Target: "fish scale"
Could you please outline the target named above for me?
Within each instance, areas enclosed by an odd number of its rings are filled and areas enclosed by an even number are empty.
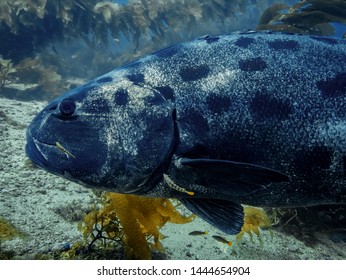
[[[187,208],[224,232],[234,234],[239,232],[243,224],[244,213],[241,204],[260,206],[295,207],[326,204],[346,204],[346,41],[341,39],[293,34],[264,32],[245,32],[219,36],[205,36],[193,41],[172,46],[125,65],[70,91],[55,99],[35,117],[27,130],[26,154],[35,164],[48,171],[89,187],[120,193],[129,193],[147,196],[178,198]],[[55,142],[64,149],[57,149]],[[66,157],[66,150],[73,156]]]

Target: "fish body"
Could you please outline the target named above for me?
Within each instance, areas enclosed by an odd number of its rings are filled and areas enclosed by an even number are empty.
[[[208,231],[203,231],[195,230],[197,231],[193,231],[188,234],[192,236],[207,235],[208,233]]]
[[[212,238],[213,238],[217,241],[221,243],[226,244],[229,246],[232,246],[233,244],[234,243],[221,236],[215,235],[213,235]]]
[[[128,193],[156,197],[177,197],[193,212],[225,232],[234,234],[240,231],[243,224],[244,213],[241,205],[288,207],[346,203],[346,41],[333,38],[262,32],[245,32],[236,34],[217,36],[206,36],[193,41],[172,46],[130,63],[68,92],[54,100],[35,117],[27,130],[26,154],[35,164],[53,173],[90,187],[121,193]],[[56,146],[57,141],[73,157],[68,155]]]

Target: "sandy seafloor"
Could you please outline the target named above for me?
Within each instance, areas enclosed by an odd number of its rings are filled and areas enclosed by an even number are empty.
[[[66,243],[73,244],[78,241],[83,241],[82,233],[77,229],[77,222],[93,207],[96,197],[93,192],[81,186],[50,174],[42,170],[30,168],[26,163],[27,159],[24,152],[26,127],[35,115],[46,105],[42,102],[25,102],[0,98],[0,141],[1,145],[0,160],[0,216],[5,218],[24,233],[26,237],[19,237],[1,243],[0,251],[13,250],[15,254],[14,259],[33,259],[36,254],[49,252],[63,248]],[[165,249],[164,259],[277,259],[281,260],[290,259],[346,259],[346,243],[333,243],[326,235],[316,232],[313,236],[319,241],[312,247],[306,246],[303,242],[290,235],[273,230],[273,239],[268,231],[262,231],[263,246],[256,237],[252,243],[246,235],[240,243],[235,243],[230,247],[213,239],[211,235],[225,235],[197,217],[193,222],[184,225],[166,224],[160,232],[167,237],[161,241]],[[191,236],[187,234],[195,230],[207,230],[209,235],[197,236]],[[235,236],[226,236],[229,240],[235,241]]]

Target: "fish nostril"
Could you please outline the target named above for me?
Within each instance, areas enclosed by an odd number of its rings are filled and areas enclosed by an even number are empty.
[[[57,106],[57,104],[54,105],[49,108],[48,107],[48,111],[52,111],[56,110]]]
[[[73,99],[69,98],[65,98],[67,99],[62,100],[59,105],[59,109],[62,115],[66,117],[71,116],[74,112],[76,108],[76,105]]]

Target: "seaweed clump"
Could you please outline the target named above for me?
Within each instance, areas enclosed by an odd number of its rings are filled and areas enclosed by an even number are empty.
[[[0,57],[5,60],[3,66],[0,70],[0,95],[9,98],[14,98],[24,100],[41,99],[50,99],[58,94],[82,83],[87,80],[100,75],[120,65],[161,48],[197,37],[206,34],[210,35],[230,32],[242,28],[246,24],[255,25],[250,14],[254,11],[263,11],[269,0],[240,0],[236,1],[214,0],[131,0],[126,4],[120,4],[113,1],[85,0],[72,1],[64,0],[0,0],[0,38],[7,38],[0,43]],[[41,65],[35,65],[33,73],[26,74],[19,69],[23,64],[36,63],[38,57]]]
[[[8,221],[0,217],[0,246],[2,241],[13,239],[13,238],[22,236],[24,234],[22,233]]]
[[[9,77],[14,70],[13,68],[13,64],[11,60],[2,59],[0,55],[0,91],[3,90],[3,89],[8,81]]]
[[[1,95],[10,98],[16,98],[19,94],[23,100],[29,100],[34,97],[30,96],[29,92],[35,92],[36,98],[40,96],[42,98],[50,98],[57,95],[62,91],[68,89],[68,85],[62,80],[62,76],[57,71],[57,67],[43,62],[41,56],[36,56],[33,58],[27,58],[20,61],[19,63],[15,64],[10,60],[0,59],[0,85]],[[22,93],[26,91],[26,95]]]
[[[70,1],[66,0],[20,0],[14,1],[2,0],[0,4],[0,35],[7,39],[0,46],[0,53],[6,59],[11,58],[15,63],[24,58],[32,55],[41,48],[55,42],[70,42],[76,39],[83,39],[91,47],[103,43],[126,41],[130,42],[137,49],[140,44],[142,49],[149,44],[152,49],[153,44],[158,48],[181,40],[185,40],[207,33],[214,33],[229,32],[230,27],[237,25],[239,21],[243,20],[242,16],[249,10],[249,0],[230,1],[192,0],[188,1],[176,0],[130,0],[125,6],[111,1],[87,0]],[[252,0],[252,4],[262,9],[267,4],[267,0]]]
[[[297,3],[290,7],[290,6],[283,4],[274,4],[263,12],[258,22],[257,30],[262,30],[281,31],[297,33],[309,35],[319,35],[330,36],[335,34],[335,30],[331,23],[337,23],[346,24],[346,2],[343,0],[305,0]]]
[[[86,240],[92,240],[89,244],[89,249],[96,241],[101,240],[105,246],[108,241],[113,241],[120,245],[124,248],[126,257],[132,259],[151,259],[152,255],[151,250],[163,250],[162,246],[160,242],[162,236],[159,231],[167,222],[179,224],[188,223],[194,219],[194,215],[184,216],[177,210],[175,205],[168,199],[164,198],[150,198],[133,195],[128,195],[112,193],[104,193],[102,196],[102,206],[99,210],[95,209],[85,216],[84,221],[80,224],[79,228],[83,233]]]
[[[334,243],[346,242],[346,208],[342,205],[320,205],[318,206],[314,206],[298,208],[273,209],[273,214],[276,218],[275,228],[279,231],[292,235],[297,239],[303,242],[307,246],[312,247],[320,242],[318,235],[326,235]]]
[[[91,27],[97,19],[91,18],[89,12],[97,2],[97,0],[88,1],[84,0],[77,1],[37,0],[20,0],[16,1],[2,0],[0,4],[0,34],[7,39],[3,41],[0,47],[0,52],[5,57],[13,59],[15,63],[20,59],[31,55],[39,48],[52,40],[71,40],[82,33],[87,34]]]
[[[244,224],[240,232],[236,236],[236,240],[239,242],[243,237],[246,232],[250,237],[250,240],[253,241],[253,234],[255,234],[258,238],[262,246],[263,242],[260,235],[260,229],[267,229],[271,227],[271,222],[268,216],[264,210],[260,208],[252,207],[244,207]]]

